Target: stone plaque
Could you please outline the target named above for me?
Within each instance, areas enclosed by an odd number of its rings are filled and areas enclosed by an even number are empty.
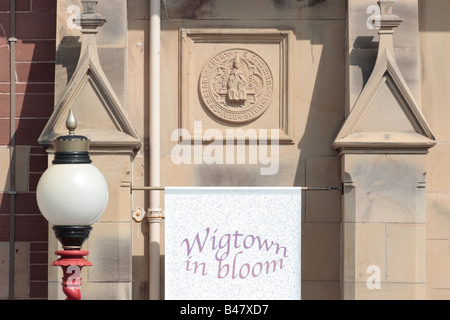
[[[273,88],[273,78],[272,73],[268,65],[261,56],[251,50],[235,48],[222,51],[206,63],[200,76],[199,89],[203,102],[209,111],[216,117],[222,120],[237,123],[244,123],[252,121],[256,119],[264,113],[271,103]]]
[[[292,117],[291,85],[289,67],[292,62],[292,45],[288,44],[295,39],[292,30],[270,29],[213,29],[209,28],[195,29],[179,29],[179,67],[178,128],[190,134],[183,135],[180,141],[190,142],[197,141],[207,144],[212,141],[196,129],[196,123],[200,123],[204,131],[211,129],[215,131],[215,142],[225,142],[228,129],[254,130],[278,133],[266,138],[258,135],[257,142],[268,143],[292,144],[293,122],[288,120]]]

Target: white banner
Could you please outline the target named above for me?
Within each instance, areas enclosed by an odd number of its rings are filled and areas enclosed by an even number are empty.
[[[165,299],[170,300],[191,299],[195,300],[240,299],[250,300],[263,299],[301,299],[301,188],[289,187],[194,187],[187,188],[166,187],[165,192]]]

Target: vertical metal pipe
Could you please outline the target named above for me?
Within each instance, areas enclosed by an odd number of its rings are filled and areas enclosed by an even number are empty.
[[[160,0],[151,0],[150,3],[150,96],[150,128],[149,137],[150,161],[150,186],[160,186],[160,31],[161,27],[160,20]],[[149,229],[149,300],[160,300],[160,227],[162,212],[160,205],[160,191],[156,190],[150,190],[150,206],[147,211],[148,215]]]
[[[9,241],[9,299],[14,299],[14,278],[15,260],[14,262],[15,254],[15,203],[16,199],[15,152],[15,140],[16,126],[15,122],[16,118],[15,116],[16,110],[15,103],[16,105],[16,96],[15,73],[16,73],[15,62],[16,35],[15,28],[16,25],[15,20],[15,0],[10,0],[10,36],[8,40],[9,41],[10,55],[10,163],[9,172],[10,184],[9,188],[10,208]]]

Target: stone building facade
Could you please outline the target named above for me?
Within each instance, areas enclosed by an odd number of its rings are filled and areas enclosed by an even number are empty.
[[[95,11],[107,19],[90,45],[74,21],[83,13],[81,0],[16,0],[16,42],[11,40],[11,12],[8,0],[0,2],[0,156],[2,160],[0,202],[0,298],[35,299],[61,299],[60,270],[48,265],[58,257],[53,253],[59,246],[48,223],[41,217],[34,198],[38,179],[54,157],[50,139],[65,132],[63,120],[71,108],[79,121],[78,133],[90,137],[92,162],[102,171],[109,185],[110,199],[106,211],[96,224],[85,246],[93,266],[82,270],[84,299],[164,299],[164,193],[138,189],[153,184],[154,175],[160,176],[160,186],[289,186],[332,187],[328,190],[303,190],[302,231],[302,299],[450,299],[450,197],[450,172],[445,167],[449,158],[446,104],[450,101],[450,73],[447,67],[450,38],[450,2],[443,0],[380,1],[364,0],[162,0],[159,4],[160,41],[154,41],[154,0],[99,0]],[[204,156],[212,140],[204,132],[214,132],[217,142],[224,142],[227,128],[269,132],[270,158],[250,161],[251,145],[232,147],[246,154],[241,164],[229,153],[210,161]],[[152,133],[160,136],[159,173],[153,172]],[[192,148],[192,157],[174,160],[174,150],[181,146]],[[157,102],[160,106],[160,131],[151,132],[155,114],[150,108]],[[10,133],[11,96],[15,97],[16,133]],[[17,48],[13,64],[9,64],[11,47]],[[157,69],[152,59],[156,53],[161,62]],[[15,248],[15,261],[11,264],[10,248]],[[179,129],[183,129],[183,142],[179,142]],[[10,65],[15,69],[12,87]],[[162,213],[153,204],[159,201]],[[11,234],[11,221],[16,223]]]

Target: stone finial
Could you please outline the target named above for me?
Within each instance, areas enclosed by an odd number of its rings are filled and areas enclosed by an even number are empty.
[[[395,3],[395,1],[380,0],[382,1],[378,1],[378,3],[380,7],[381,11],[381,15],[392,15],[392,9]]]
[[[80,25],[82,28],[81,33],[97,33],[97,28],[101,26],[106,23],[106,19],[101,15],[95,12],[95,8],[98,2],[97,0],[81,0],[83,8],[83,12],[80,18]]]
[[[376,24],[380,38],[379,43],[379,52],[378,56],[380,57],[382,52],[386,50],[394,54],[394,44],[393,40],[394,28],[398,27],[401,23],[404,20],[398,16],[393,14],[393,7],[396,1],[379,0],[378,4],[380,8],[380,16],[375,19],[374,23]]]
[[[81,1],[83,8],[83,13],[88,14],[94,14],[95,12],[95,6],[97,5],[98,1],[99,0],[81,0]]]
[[[395,1],[379,0],[378,4],[380,8],[380,15],[379,19],[377,19],[375,23],[379,23],[380,31],[392,31],[394,28],[399,26],[403,20],[403,19],[393,14],[393,7],[395,3]]]

